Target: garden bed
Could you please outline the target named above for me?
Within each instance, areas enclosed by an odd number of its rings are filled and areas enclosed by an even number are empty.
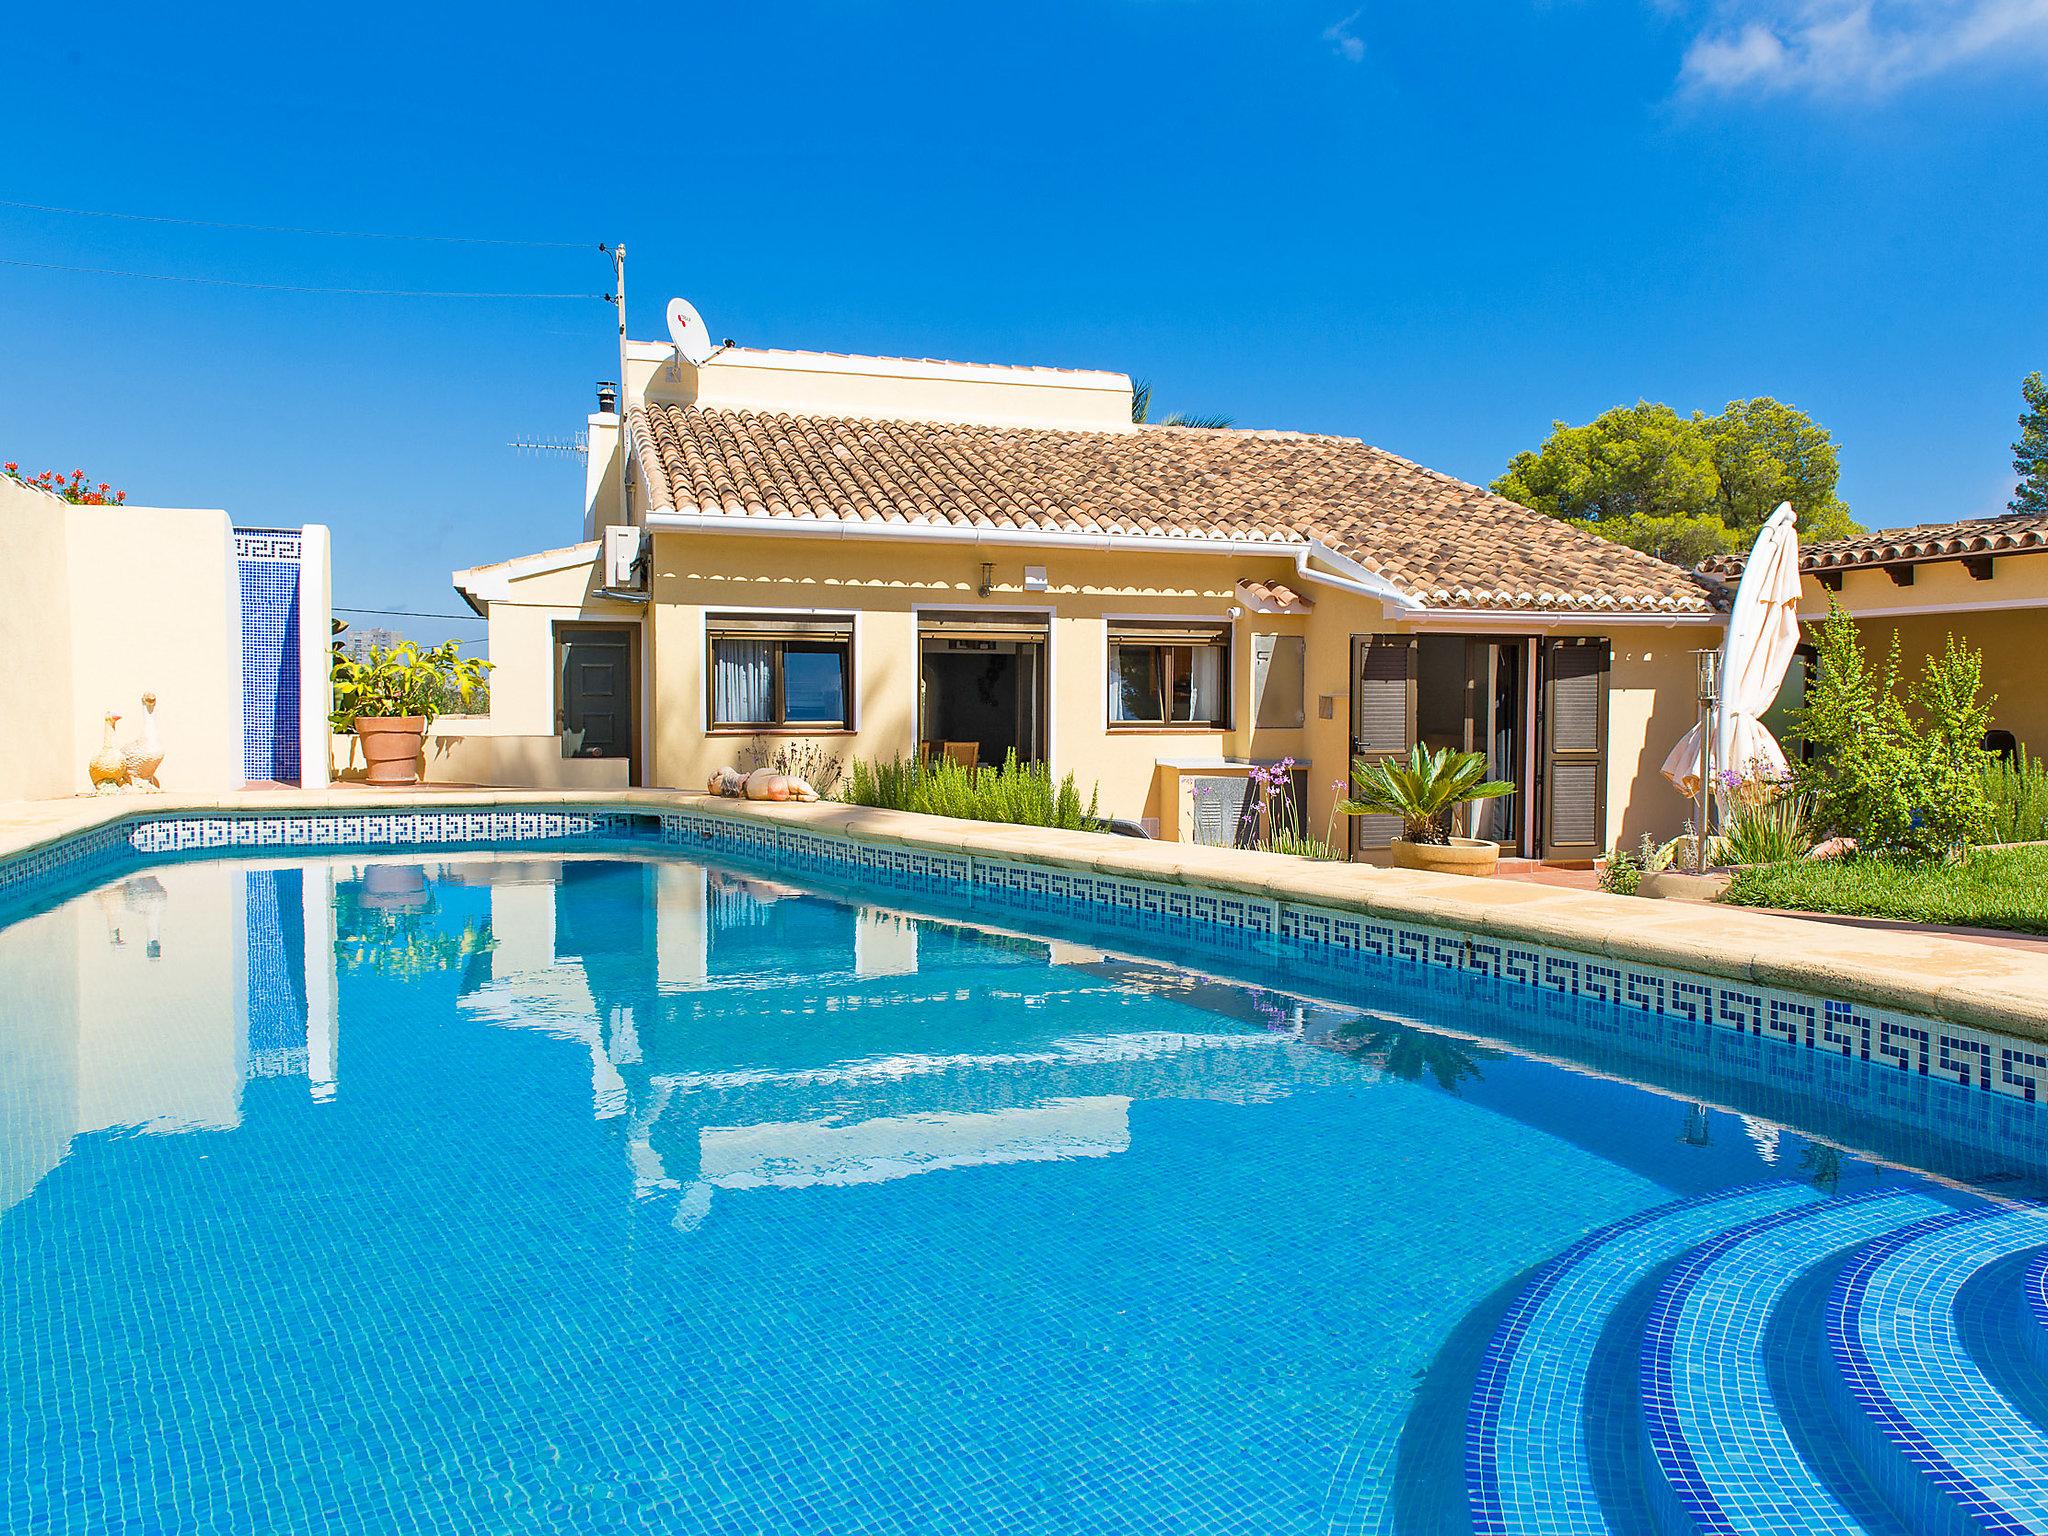
[[[1960,862],[1906,862],[1875,858],[1840,861],[1806,861],[1750,866],[1737,871],[1722,901],[1729,904],[2048,934],[2048,846],[1978,849]]]

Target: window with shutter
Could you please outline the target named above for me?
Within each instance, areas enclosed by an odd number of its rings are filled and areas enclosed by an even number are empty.
[[[1352,755],[1355,762],[1381,761],[1405,754],[1415,737],[1416,707],[1417,643],[1413,637],[1379,635],[1353,637]],[[1401,831],[1400,818],[1391,816],[1364,816],[1353,818],[1355,849],[1385,849]]]
[[[1609,642],[1604,639],[1552,639],[1544,647],[1545,682],[1542,725],[1544,792],[1543,856],[1553,859],[1592,859],[1605,851]]]

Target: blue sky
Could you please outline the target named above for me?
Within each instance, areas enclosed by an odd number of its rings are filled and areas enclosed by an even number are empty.
[[[2047,0],[1290,0],[1047,0],[1027,7],[787,0],[779,5],[270,11],[214,21],[178,8],[42,7],[10,19],[0,199],[214,221],[562,242],[565,248],[316,238],[0,209],[0,259],[317,286],[602,293],[609,275],[597,241],[627,242],[634,333],[656,337],[669,294],[691,296],[715,332],[752,344],[1113,368],[1152,378],[1159,408],[1228,413],[1242,424],[1350,433],[1477,482],[1564,419],[1646,396],[1687,410],[1765,392],[1807,408],[1841,440],[1844,497],[1872,525],[1986,514],[2004,503],[2020,376],[2048,363]],[[602,304],[335,297],[154,282],[0,265],[0,457],[112,479],[139,501],[227,506],[245,524],[327,522],[337,531],[337,604],[453,612],[448,570],[576,538],[581,466],[508,451],[510,437],[573,432],[612,365],[609,311]],[[479,628],[405,621],[422,638]]]

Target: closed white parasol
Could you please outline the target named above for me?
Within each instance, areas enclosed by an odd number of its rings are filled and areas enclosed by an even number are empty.
[[[1800,594],[1797,524],[1790,503],[1782,503],[1760,531],[1745,566],[1730,615],[1722,656],[1720,704],[1713,720],[1716,768],[1747,778],[1784,776],[1788,770],[1784,753],[1760,717],[1774,703],[1801,638],[1797,610]],[[1702,770],[1700,728],[1696,725],[1678,743],[1663,763],[1663,774],[1689,796],[1697,795]]]

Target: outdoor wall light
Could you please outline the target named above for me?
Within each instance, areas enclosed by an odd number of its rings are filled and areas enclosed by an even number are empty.
[[[991,596],[994,589],[994,562],[984,562],[981,566],[981,579],[978,589],[978,596],[985,598]]]

